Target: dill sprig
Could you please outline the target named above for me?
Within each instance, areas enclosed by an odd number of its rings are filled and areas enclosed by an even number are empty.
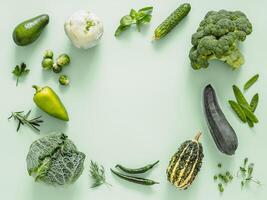
[[[39,119],[42,117],[40,116],[32,119],[28,119],[31,112],[31,110],[29,110],[24,116],[23,112],[24,114],[24,111],[14,112],[12,112],[10,117],[7,119],[15,118],[13,119],[18,121],[17,132],[18,132],[21,126],[22,125],[26,125],[32,129],[38,132],[40,131],[38,127],[41,125],[39,124],[43,122],[43,120]]]
[[[93,182],[91,186],[91,188],[94,188],[99,186],[103,184],[106,184],[110,186],[112,185],[106,182],[105,171],[104,167],[102,165],[100,166],[95,162],[91,160],[90,164],[90,168],[89,170],[91,179],[92,177]]]

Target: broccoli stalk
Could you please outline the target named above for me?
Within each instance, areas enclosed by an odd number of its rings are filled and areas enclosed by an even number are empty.
[[[238,47],[238,43],[244,41],[248,35],[252,32],[252,26],[245,14],[239,11],[234,11],[234,12],[222,10],[217,12],[215,11],[211,11],[207,13],[204,19],[200,24],[197,32],[192,35],[192,42],[191,40],[193,46],[190,51],[189,56],[191,61],[191,65],[193,69],[207,68],[210,60],[220,60],[228,64],[234,69],[239,68],[244,62],[244,58],[240,51]]]

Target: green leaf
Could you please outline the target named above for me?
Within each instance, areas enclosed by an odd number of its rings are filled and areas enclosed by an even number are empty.
[[[137,11],[135,9],[131,9],[130,14],[130,15],[132,18],[136,18],[137,14]]]
[[[136,22],[130,15],[125,15],[127,16],[122,17],[120,21],[120,25],[123,26],[128,26]]]
[[[241,105],[242,108],[247,117],[248,118],[254,123],[258,123],[258,119],[257,118],[251,110],[247,107],[243,105]]]
[[[138,10],[138,12],[143,12],[147,14],[151,14],[153,11],[153,7],[151,6],[147,7],[145,7],[141,9]]]
[[[246,82],[244,86],[244,90],[246,90],[250,88],[258,79],[259,78],[259,74],[257,74],[255,75]]]
[[[150,15],[148,15],[146,16],[140,20],[139,19],[139,23],[144,24],[146,24],[150,22],[152,18],[152,16]]]
[[[26,65],[25,63],[21,63],[19,67],[19,65],[16,65],[12,72],[17,78],[16,85],[17,87],[19,79],[19,78],[24,75],[27,75],[28,74],[30,70],[26,68],[28,67]]]
[[[250,107],[252,112],[255,112],[256,109],[259,101],[259,95],[257,92],[252,98],[250,103]]]
[[[236,99],[239,105],[242,105],[248,108],[250,108],[250,106],[247,101],[240,89],[235,85],[233,85],[233,91]]]
[[[230,100],[228,101],[230,105],[233,110],[237,115],[240,119],[241,121],[246,122],[247,122],[247,119],[245,114],[240,105],[234,101]]]
[[[124,26],[120,25],[117,29],[115,33],[116,38],[118,36],[123,32],[131,26]]]

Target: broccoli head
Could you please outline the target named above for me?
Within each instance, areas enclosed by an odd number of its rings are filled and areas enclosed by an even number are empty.
[[[234,69],[239,68],[244,62],[243,56],[239,50],[238,45],[239,41],[244,41],[247,35],[251,34],[252,30],[252,25],[244,13],[240,11],[232,11],[220,10],[219,12],[211,11],[207,13],[204,19],[200,24],[197,32],[193,34],[191,42],[193,46],[190,51],[189,56],[191,61],[191,65],[193,69],[207,68],[209,65],[209,60],[216,59],[221,60],[225,62],[230,65]]]

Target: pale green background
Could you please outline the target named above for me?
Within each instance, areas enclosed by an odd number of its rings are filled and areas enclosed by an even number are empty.
[[[155,43],[150,43],[154,28],[172,11],[182,2],[174,0],[23,0],[0,0],[0,42],[1,46],[0,63],[0,89],[1,93],[0,116],[0,150],[1,154],[0,177],[0,189],[1,199],[10,200],[119,200],[169,200],[173,199],[202,200],[208,199],[247,200],[255,199],[260,200],[266,199],[267,193],[266,186],[258,187],[253,184],[247,189],[241,190],[239,180],[235,179],[225,190],[224,194],[220,195],[212,178],[218,171],[216,164],[221,162],[234,173],[244,157],[248,156],[255,164],[255,176],[265,184],[267,179],[266,166],[266,128],[266,72],[266,37],[267,33],[266,18],[267,1],[259,0],[191,0],[192,10],[189,15],[167,38]],[[253,24],[253,33],[241,46],[246,59],[245,65],[239,70],[233,71],[223,63],[213,62],[207,70],[195,71],[191,69],[188,57],[191,35],[196,29],[200,21],[209,10],[223,9],[241,10],[246,13]],[[27,175],[25,159],[30,143],[51,131],[64,131],[87,156],[84,173],[75,185],[64,188],[55,188],[36,183]],[[180,191],[169,184],[166,180],[165,172],[169,159],[183,141],[191,139],[198,130],[203,132],[202,140],[205,156],[203,166],[192,187],[186,191]],[[205,123],[202,106],[202,90],[209,82],[215,87],[222,108],[237,133],[239,140],[239,146],[235,156],[229,157],[221,154],[216,148]],[[100,45],[87,51],[79,50],[73,47],[64,33],[63,25],[68,16],[78,9],[88,9],[96,13],[104,22],[105,32]],[[253,130],[239,121],[229,108],[227,101],[234,97],[231,88],[233,83],[240,86],[255,73],[260,73],[260,81],[245,94],[250,98],[255,92],[259,92],[261,101],[256,113],[261,121]],[[37,109],[32,100],[33,93],[32,84],[49,85],[59,94],[69,111],[70,123],[65,123],[50,117]],[[51,21],[37,42],[27,47],[18,47],[13,43],[11,35],[15,24],[42,13],[49,13]],[[153,187],[144,187],[125,182],[111,175],[108,169],[118,163],[122,163],[128,166],[140,166],[158,159],[162,162],[147,176],[162,183]],[[117,40],[113,35],[121,16],[126,15],[131,8],[141,8],[149,5],[154,5],[153,18],[151,24],[142,28],[141,34],[133,29],[124,33]],[[58,85],[57,75],[42,70],[40,64],[43,51],[52,48],[56,54],[67,53],[72,57],[72,63],[64,72],[70,76],[71,86],[65,88]],[[34,133],[26,127],[22,127],[19,133],[15,133],[16,124],[12,119],[9,123],[7,119],[9,112],[32,109],[35,115],[42,114],[45,122],[42,126],[40,136]],[[104,186],[93,190],[89,188],[88,166],[90,158],[106,166],[108,180],[114,187],[108,188]],[[14,66],[22,61],[26,62],[31,70],[30,74],[16,87],[11,71]]]

